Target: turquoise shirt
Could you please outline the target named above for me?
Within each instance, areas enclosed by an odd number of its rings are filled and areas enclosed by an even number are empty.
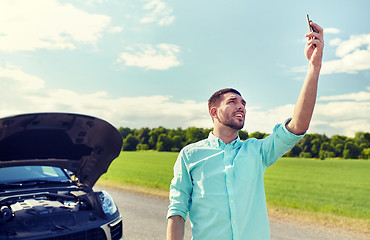
[[[167,216],[179,215],[186,219],[188,212],[191,224],[193,239],[209,239],[213,240],[217,239],[228,240],[251,239],[255,240],[264,239],[270,239],[269,226],[264,187],[263,176],[266,168],[275,162],[295,145],[304,136],[292,134],[285,128],[285,124],[277,124],[274,129],[273,133],[264,139],[249,139],[243,142],[239,138],[229,144],[225,144],[211,133],[207,139],[189,145],[181,150],[174,166],[174,176],[170,188],[170,203]]]

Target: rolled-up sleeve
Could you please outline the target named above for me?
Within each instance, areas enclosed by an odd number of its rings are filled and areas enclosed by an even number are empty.
[[[185,155],[184,148],[179,154],[174,167],[174,177],[171,182],[170,189],[170,195],[169,193],[170,203],[167,215],[167,219],[172,216],[176,215],[180,215],[186,222],[186,217],[189,210],[189,206],[192,192],[192,182],[188,167],[186,153]]]
[[[261,151],[264,163],[266,167],[270,166],[286,153],[293,148],[295,144],[296,144],[302,139],[305,134],[300,135],[296,135],[287,130],[286,125],[291,119],[287,119],[283,124],[278,124],[273,128],[273,133],[264,139],[261,146]]]

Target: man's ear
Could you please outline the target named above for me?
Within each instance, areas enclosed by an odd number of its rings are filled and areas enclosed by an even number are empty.
[[[210,109],[210,114],[212,118],[212,119],[216,117],[217,119],[217,108],[213,107]]]

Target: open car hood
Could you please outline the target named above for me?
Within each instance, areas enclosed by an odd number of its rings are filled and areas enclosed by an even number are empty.
[[[66,113],[35,113],[12,116],[0,119],[0,167],[35,165],[52,166],[67,169],[73,172],[82,184],[91,187],[94,185],[101,175],[105,173],[113,160],[120,154],[123,141],[120,133],[117,129],[107,122],[101,119],[90,116]]]

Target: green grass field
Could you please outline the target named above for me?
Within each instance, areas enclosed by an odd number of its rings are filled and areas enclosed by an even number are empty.
[[[362,219],[366,221],[370,220],[370,161],[364,160],[342,160],[338,159],[321,161],[319,160],[292,158],[283,158],[267,169],[265,175],[266,198],[269,205],[278,208],[283,208],[296,209],[305,211],[323,213],[338,216],[348,217],[354,219]],[[177,153],[162,152],[123,152],[118,159],[113,162],[106,174],[101,177],[104,184],[119,185],[125,184],[143,187],[160,189],[167,192],[173,175],[173,165],[177,157]]]
[[[117,183],[121,183],[135,185],[144,187],[155,188],[168,191],[170,182],[173,176],[173,166],[176,160],[178,153],[168,152],[141,151],[139,152],[122,152],[118,158],[112,163],[108,170],[109,171],[100,178],[103,180],[113,181]]]
[[[265,185],[267,202],[272,206],[281,207],[285,207],[315,212],[326,213],[353,218],[370,219],[370,207],[369,203],[370,197],[370,162],[363,160],[319,160],[292,158],[283,158],[267,169],[265,175]]]

